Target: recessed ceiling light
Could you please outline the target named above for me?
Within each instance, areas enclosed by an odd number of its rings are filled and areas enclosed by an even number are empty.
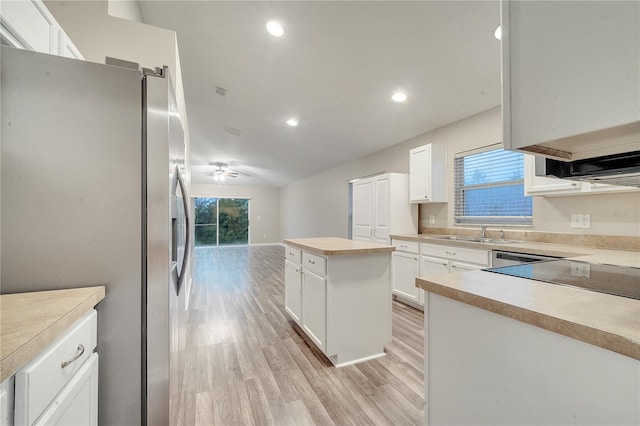
[[[297,127],[298,126],[298,122],[295,118],[291,118],[286,121],[286,122],[289,126],[293,127]]]
[[[495,31],[494,34],[495,37],[499,40],[501,40],[502,35],[502,31],[501,26],[498,26]]]
[[[392,99],[396,102],[402,102],[406,101],[407,97],[407,95],[401,92],[396,92],[392,95]]]
[[[277,22],[275,21],[269,21],[266,25],[266,27],[270,34],[271,34],[276,37],[281,37],[284,33],[283,27]]]

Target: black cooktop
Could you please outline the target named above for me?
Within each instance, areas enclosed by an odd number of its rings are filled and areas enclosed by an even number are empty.
[[[557,260],[545,261],[485,269],[486,271],[524,278],[556,284],[576,287],[603,293],[636,299],[640,299],[640,268],[609,265],[593,264],[586,262],[561,259]]]

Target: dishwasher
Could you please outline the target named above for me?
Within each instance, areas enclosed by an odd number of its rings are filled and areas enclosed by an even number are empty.
[[[492,253],[492,262],[491,264],[492,268],[528,263],[550,260],[560,259],[560,257],[552,256],[529,254],[495,250]]]

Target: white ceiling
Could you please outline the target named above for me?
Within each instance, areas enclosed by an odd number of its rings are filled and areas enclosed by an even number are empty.
[[[398,143],[425,132],[500,104],[500,44],[493,33],[499,22],[499,0],[489,1],[427,1],[415,2],[339,1],[295,2],[141,1],[144,23],[177,31],[191,139],[191,154],[194,183],[212,183],[213,162],[223,161],[242,174],[232,181],[236,184],[281,186]],[[277,39],[266,32],[265,23],[273,18],[284,25],[285,35]],[[402,105],[389,98],[395,89],[403,89],[410,98]],[[296,116],[301,124],[292,129],[284,121]],[[216,85],[227,89],[226,98],[215,94]],[[241,130],[240,137],[227,133],[225,127]]]

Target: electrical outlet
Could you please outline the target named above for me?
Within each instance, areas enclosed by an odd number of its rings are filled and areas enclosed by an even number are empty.
[[[571,217],[571,227],[574,228],[590,228],[590,214],[572,214]]]
[[[433,215],[429,215],[429,224],[435,224],[435,216]]]
[[[590,265],[589,263],[577,262],[571,262],[571,276],[577,277],[590,278]]]

